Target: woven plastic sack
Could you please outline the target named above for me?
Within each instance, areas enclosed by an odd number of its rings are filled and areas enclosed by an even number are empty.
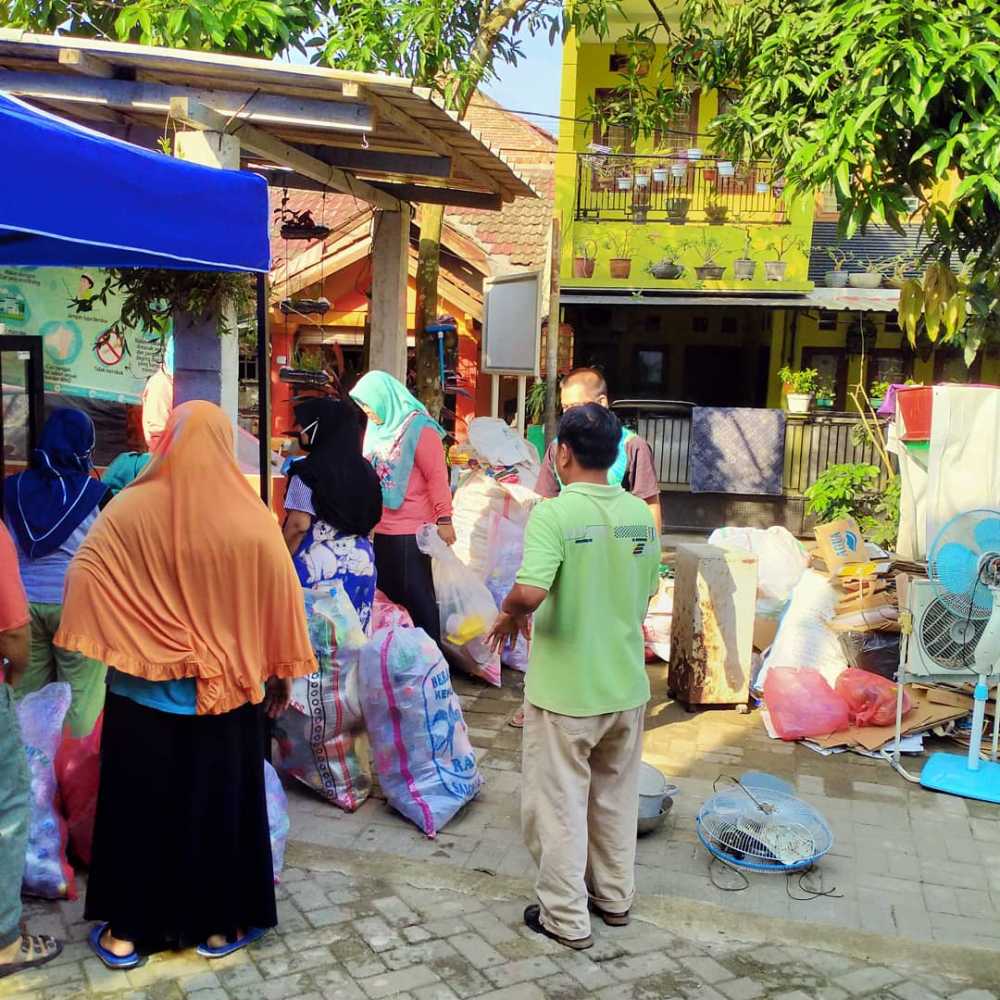
[[[896,684],[876,674],[849,666],[836,680],[835,692],[842,697],[848,705],[851,723],[861,726],[887,726],[895,723],[898,689]],[[913,707],[908,692],[903,688],[903,716]]]
[[[758,556],[758,598],[775,611],[787,602],[809,565],[809,556],[804,547],[788,530],[778,524],[766,529],[737,527],[726,527],[714,530],[708,539],[708,544],[752,552]]]
[[[355,749],[357,740],[364,731],[358,684],[360,652],[366,640],[357,614],[342,585],[335,581],[329,588],[304,591],[311,643],[319,665],[318,672],[293,680],[291,705],[275,725],[277,748],[274,763],[280,774],[306,785],[331,803],[351,813],[367,799],[371,789],[371,777]]]
[[[40,690],[24,697],[17,705],[16,711],[29,766],[31,785],[31,807],[27,848],[22,889],[25,894],[51,899],[65,898],[73,900],[77,898],[74,873],[66,858],[67,833],[65,824],[57,808],[57,786],[54,763],[61,741],[63,723],[71,701],[71,690],[68,683],[50,683]]]
[[[371,629],[372,633],[376,632],[385,627],[415,627],[410,614],[404,607],[391,601],[380,591],[376,589],[371,618]]]
[[[669,663],[672,622],[674,580],[668,577],[661,577],[657,593],[651,601],[643,625],[643,631],[647,662],[658,659]]]
[[[361,691],[365,718],[380,786],[390,805],[432,838],[467,803],[479,793],[482,783],[460,704],[453,690],[447,664],[436,644],[421,628],[391,628],[379,630],[361,653]]]
[[[764,697],[773,728],[781,739],[790,740],[827,735],[847,729],[849,725],[849,712],[847,702],[833,690],[821,674],[814,669],[781,667],[769,670],[764,685]]]
[[[100,773],[100,746],[104,712],[99,715],[91,734],[77,739],[65,736],[55,759],[55,767],[61,810],[67,825],[69,850],[73,857],[88,866],[91,862],[93,837]]]
[[[485,580],[486,585],[499,608],[515,584],[516,576],[523,559],[524,533],[525,524],[494,512],[490,514],[489,547]],[[508,639],[501,651],[501,664],[523,672],[527,669],[529,656],[529,641],[520,633],[515,639]]]
[[[439,610],[442,647],[454,654],[454,661],[467,673],[497,687],[501,685],[500,657],[489,649],[486,638],[498,615],[496,602],[481,578],[460,560],[456,554],[441,538],[435,526],[427,524],[418,532],[417,543],[420,550],[431,557],[435,592]]]
[[[284,859],[290,825],[287,797],[276,770],[269,762],[265,761],[264,765],[265,775],[265,788],[274,881],[278,885],[284,865]]]

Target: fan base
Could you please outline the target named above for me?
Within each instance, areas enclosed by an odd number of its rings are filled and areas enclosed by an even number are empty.
[[[978,770],[970,770],[966,756],[946,753],[935,753],[929,758],[920,775],[920,782],[923,787],[964,797],[1000,804],[1000,763],[981,761]]]

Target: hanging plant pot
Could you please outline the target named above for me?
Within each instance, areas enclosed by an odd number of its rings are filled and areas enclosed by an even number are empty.
[[[765,278],[770,281],[780,281],[784,280],[787,269],[787,261],[764,261]]]
[[[668,170],[664,167],[653,168],[652,175],[653,182],[657,184],[664,184],[668,178]]]
[[[735,172],[734,164],[730,161],[718,161],[718,168],[719,176],[727,178],[734,176]]]
[[[594,258],[580,257],[575,257],[573,263],[573,278],[579,278],[588,279],[592,277],[594,272],[596,262]]]
[[[770,191],[770,185],[766,182],[756,182],[755,187],[755,192],[760,195],[767,195]]]
[[[687,158],[690,160],[700,160],[702,157],[702,150],[697,147],[691,147],[686,152]]]
[[[609,262],[610,276],[616,279],[625,279],[630,276],[631,266],[632,262],[630,258],[611,258]]]
[[[706,182],[710,184],[714,184],[718,177],[718,170],[714,167],[706,167],[703,171],[703,177]]]
[[[743,258],[734,260],[733,265],[734,278],[737,280],[748,281],[754,278],[756,266],[756,261],[748,258]]]
[[[633,178],[630,176],[620,176],[616,179],[617,185],[617,189],[620,191],[631,191],[633,184]]]
[[[707,264],[695,268],[696,275],[699,280],[721,280],[725,271],[725,267],[721,265]]]
[[[675,179],[680,180],[686,178],[688,168],[686,163],[678,162],[671,164],[670,169],[671,176]]]
[[[640,173],[635,175],[634,182],[636,188],[644,189],[649,187],[650,181],[650,173]]]

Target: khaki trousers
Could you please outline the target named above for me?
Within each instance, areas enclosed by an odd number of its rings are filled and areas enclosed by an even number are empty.
[[[541,921],[547,929],[567,939],[583,939],[590,934],[588,898],[604,911],[621,915],[630,909],[635,894],[634,871],[637,835],[639,770],[641,761],[644,706],[624,712],[579,718],[555,714],[526,703],[523,735],[522,826],[526,845],[540,868],[535,888],[541,908]]]

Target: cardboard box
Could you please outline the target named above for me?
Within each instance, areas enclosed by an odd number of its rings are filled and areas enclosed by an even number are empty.
[[[770,647],[773,643],[781,620],[775,617],[758,615],[754,618],[753,637],[753,647],[757,652],[762,652]]]

